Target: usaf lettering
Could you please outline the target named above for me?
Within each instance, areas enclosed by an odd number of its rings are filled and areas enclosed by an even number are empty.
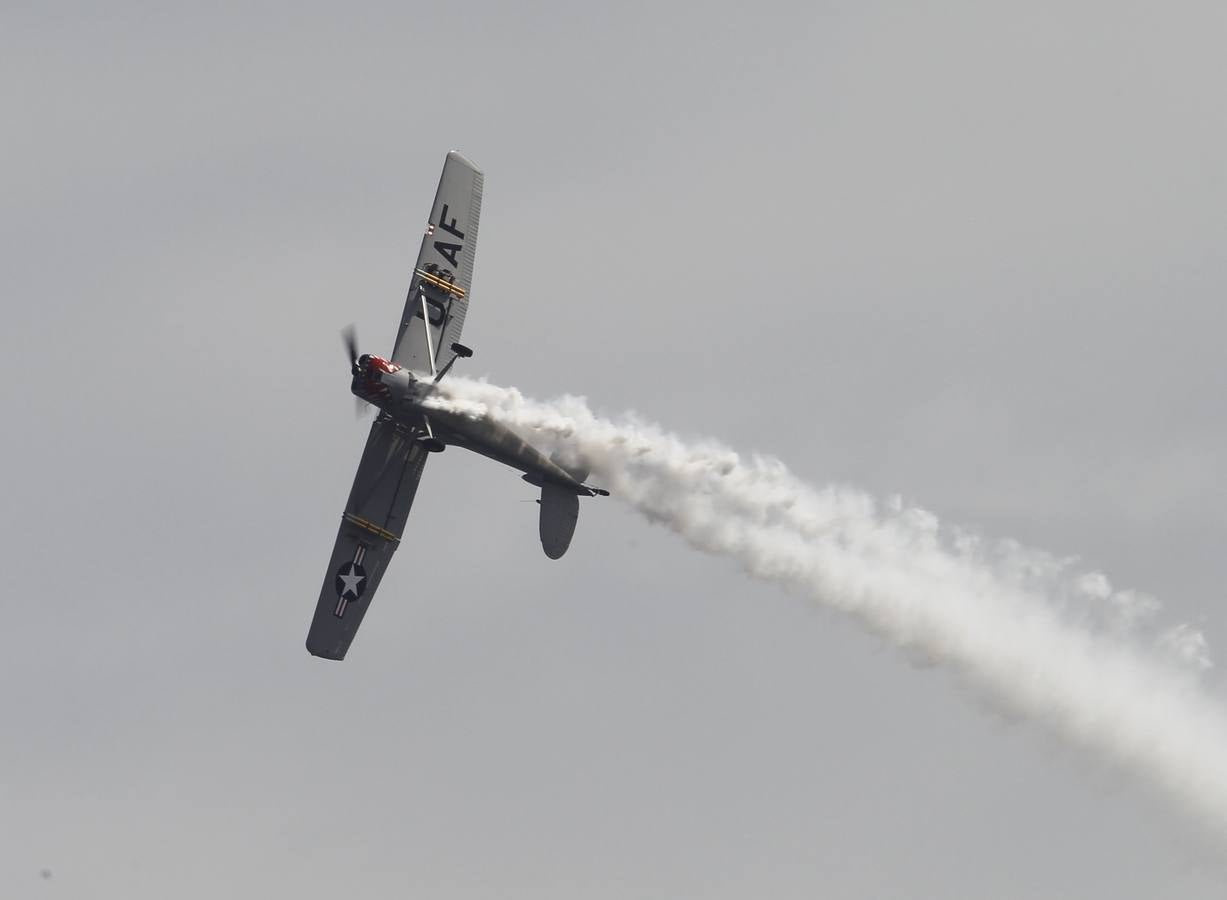
[[[457,254],[462,248],[462,244],[439,241],[435,241],[433,246],[436,251],[447,260],[454,267],[458,267]],[[453,218],[448,222],[448,205],[444,204],[441,209],[440,216],[439,228],[452,235],[460,241],[464,241],[464,233],[456,228],[456,219]]]

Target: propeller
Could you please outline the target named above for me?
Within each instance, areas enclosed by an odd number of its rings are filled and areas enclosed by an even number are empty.
[[[341,336],[351,368],[352,374],[357,375],[359,371],[358,359],[359,355],[357,336],[355,327],[352,323],[341,330]],[[354,396],[354,413],[357,420],[363,419],[371,410],[372,406],[360,397]]]
[[[356,375],[359,355],[356,329],[354,325],[350,324],[340,331],[342,338],[352,370]]]

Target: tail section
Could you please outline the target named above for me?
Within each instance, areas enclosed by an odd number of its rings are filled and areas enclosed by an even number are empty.
[[[561,558],[568,548],[576,527],[579,507],[579,496],[572,488],[546,482],[542,486],[540,505],[539,534],[544,551],[551,560]]]

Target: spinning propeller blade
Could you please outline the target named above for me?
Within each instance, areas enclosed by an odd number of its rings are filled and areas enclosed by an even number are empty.
[[[358,359],[359,355],[356,331],[355,325],[351,324],[342,329],[341,334],[342,338],[350,364],[352,373],[357,376],[359,369]],[[354,396],[355,405],[354,410],[356,419],[361,420],[371,409],[371,405],[360,397]]]
[[[355,326],[352,323],[341,330],[342,339],[346,348],[347,355],[352,369],[356,369],[359,353]]]

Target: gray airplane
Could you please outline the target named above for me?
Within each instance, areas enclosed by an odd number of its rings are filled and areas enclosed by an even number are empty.
[[[422,244],[417,258],[391,359],[359,353],[352,328],[345,336],[352,377],[351,392],[378,409],[354,480],[306,642],[310,654],[330,659],[343,660],[402,535],[427,456],[451,446],[463,447],[522,471],[524,480],[540,488],[539,538],[547,556],[554,560],[565,554],[575,530],[579,496],[607,495],[607,491],[583,483],[588,472],[546,456],[496,421],[457,414],[421,405],[458,358],[471,357],[472,351],[458,342],[468,306],[482,196],[483,175],[470,161],[454,151],[447,156]],[[437,365],[444,346],[451,354],[442,368]]]

